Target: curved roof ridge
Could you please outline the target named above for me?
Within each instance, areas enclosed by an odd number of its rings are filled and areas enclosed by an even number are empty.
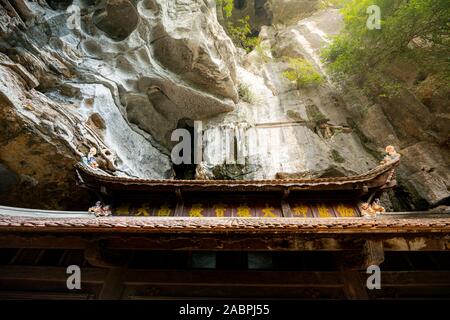
[[[127,177],[119,177],[108,174],[101,170],[96,170],[92,169],[83,163],[76,164],[76,168],[81,170],[86,174],[99,180],[122,183],[155,184],[166,184],[189,185],[256,185],[284,185],[288,186],[294,184],[326,184],[331,183],[335,184],[367,181],[375,178],[382,174],[394,169],[399,164],[400,160],[398,159],[386,164],[380,165],[365,173],[358,175],[343,177],[317,178],[291,179],[276,179],[254,180],[186,180],[164,179],[147,179]]]

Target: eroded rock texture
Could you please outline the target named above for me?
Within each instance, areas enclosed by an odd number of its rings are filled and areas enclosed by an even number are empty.
[[[423,78],[418,85],[416,71],[389,70],[410,84],[398,97],[373,102],[356,87],[341,88],[327,78],[324,84],[299,89],[281,74],[288,68],[286,57],[307,59],[326,78],[326,70],[320,59],[320,50],[343,25],[338,10],[326,10],[312,14],[319,1],[257,1],[235,1],[237,16],[250,14],[253,26],[263,40],[258,48],[248,54],[235,47],[217,20],[215,1],[197,0],[108,0],[46,1],[2,0],[0,12],[0,203],[28,207],[85,209],[93,199],[76,186],[73,166],[92,145],[100,151],[99,160],[101,168],[112,174],[149,178],[174,178],[177,173],[170,159],[171,133],[176,127],[190,127],[194,120],[203,120],[207,166],[216,179],[257,179],[281,177],[316,177],[349,175],[366,171],[378,164],[384,145],[394,144],[404,157],[398,175],[400,186],[385,202],[395,209],[422,209],[448,203],[449,196],[448,129],[448,90],[440,87],[432,76]],[[221,156],[231,150],[245,153],[241,163],[233,163],[239,155],[226,159]]]
[[[330,36],[338,34],[343,25],[342,18],[336,9],[323,10],[284,27],[262,27],[260,35],[262,40],[260,48],[242,57],[238,73],[242,83],[254,94],[251,103],[241,102],[235,111],[220,117],[206,131],[211,133],[206,146],[212,159],[217,158],[223,145],[230,147],[230,141],[224,138],[220,147],[217,143],[217,126],[230,126],[236,133],[239,145],[249,148],[249,142],[243,133],[250,127],[256,132],[253,138],[261,142],[261,148],[245,160],[248,165],[236,173],[236,166],[231,166],[229,172],[232,177],[257,178],[272,178],[278,173],[278,177],[313,177],[345,175],[362,172],[376,165],[381,157],[385,146],[392,143],[403,155],[402,164],[398,171],[399,185],[395,192],[390,193],[390,199],[383,199],[384,205],[390,210],[422,210],[449,202],[450,173],[448,142],[449,92],[431,75],[418,82],[420,75],[417,67],[394,62],[389,72],[405,84],[396,95],[375,100],[364,94],[364,90],[356,85],[341,86],[329,79],[321,86],[298,89],[281,74],[287,68],[286,57],[305,59],[326,77],[326,69],[320,58],[320,51],[330,40]],[[333,125],[351,128],[351,132],[346,130],[334,131],[327,135],[318,127],[310,124],[325,118]],[[281,125],[290,121],[304,122],[304,126]]]
[[[282,72],[289,68],[284,56],[306,58],[320,71],[322,67],[319,57],[319,51],[326,42],[324,30],[337,30],[342,24],[342,20],[330,13],[325,13],[301,21],[297,24],[277,31],[272,27],[263,27],[260,34],[262,50],[255,50],[242,58],[238,74],[242,87],[247,88],[252,98],[247,102],[241,100],[235,111],[211,120],[205,131],[207,138],[205,145],[206,152],[212,161],[220,162],[221,151],[233,148],[233,142],[225,135],[219,134],[228,129],[235,132],[237,151],[246,154],[244,168],[236,175],[234,166],[230,166],[231,176],[248,179],[271,179],[277,176],[284,177],[311,177],[342,176],[364,172],[377,165],[377,160],[365,149],[356,132],[353,132],[347,122],[349,115],[337,97],[337,93],[332,84],[328,83],[317,87],[307,87],[299,89],[284,77]],[[319,127],[322,120],[338,127],[347,128],[350,130],[329,130]]]
[[[170,134],[181,118],[203,119],[218,113],[233,110],[237,95],[235,83],[236,75],[235,48],[217,21],[214,7],[201,0],[177,1],[128,1],[124,0],[104,1],[20,1],[3,1],[0,10],[1,29],[0,84],[1,108],[0,161],[3,179],[0,185],[2,203],[35,207],[68,207],[86,195],[75,187],[74,165],[91,145],[100,150],[99,160],[102,168],[114,174],[151,178],[174,178],[169,156]]]

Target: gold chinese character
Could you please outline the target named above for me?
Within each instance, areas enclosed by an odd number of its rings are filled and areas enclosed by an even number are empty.
[[[237,216],[240,217],[251,217],[250,209],[246,204],[242,205],[242,203],[237,209]]]
[[[299,205],[298,205],[293,208],[293,212],[295,216],[300,216],[307,217],[308,207],[305,205],[301,204]]]
[[[318,210],[319,216],[323,218],[329,217],[333,217],[332,216],[329,211],[327,206],[323,204],[321,204],[317,206]]]
[[[214,206],[213,209],[214,207],[216,217],[224,217],[226,212],[226,206],[222,204],[216,204],[218,205],[214,205]]]
[[[336,209],[338,213],[339,213],[341,217],[354,217],[355,215],[355,211],[352,207],[348,207],[342,204],[339,204]]]
[[[269,217],[274,218],[272,217],[277,217],[277,216],[274,212],[273,214],[273,210],[275,210],[275,208],[267,206],[269,205],[267,204],[266,203],[266,208],[261,210],[264,214],[264,217]]]
[[[192,217],[203,217],[202,213],[204,209],[202,204],[193,204],[189,212],[189,216]]]
[[[159,216],[170,216],[171,210],[172,209],[170,209],[168,204],[164,204],[164,206],[163,204],[157,212],[156,215]]]
[[[130,213],[130,204],[128,203],[126,204],[124,204],[116,208],[115,213],[117,215],[129,215]]]
[[[137,216],[149,216],[151,208],[150,210],[149,204],[144,204],[143,206],[137,209],[134,215]]]

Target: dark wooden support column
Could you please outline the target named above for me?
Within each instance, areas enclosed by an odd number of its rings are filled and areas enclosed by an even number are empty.
[[[384,260],[383,241],[365,240],[361,249],[353,252],[343,252],[338,254],[337,261],[341,274],[344,292],[347,298],[352,300],[365,299],[369,298],[366,284],[366,280],[360,270],[366,271],[369,266],[375,265],[379,266]]]
[[[175,191],[177,202],[174,215],[178,217],[183,216],[184,204],[184,202],[180,188],[177,188]]]
[[[123,266],[127,264],[128,259],[124,256],[114,255],[109,254],[107,250],[103,248],[101,241],[92,241],[87,244],[84,254],[85,258],[92,266],[104,268],[118,268]]]
[[[122,267],[114,267],[109,269],[107,276],[101,290],[98,298],[104,300],[116,300],[121,299],[125,288],[123,282],[125,278],[127,269]]]
[[[361,266],[362,265],[361,260],[361,251],[356,251],[354,252],[344,252],[336,253],[336,261],[340,272],[341,278],[343,285],[343,290],[345,295],[347,299],[354,300],[364,300],[369,298],[367,293],[366,282],[363,278],[360,272]]]
[[[364,245],[363,252],[363,257],[364,259],[362,267],[363,269],[367,269],[370,265],[375,265],[379,266],[380,264],[384,262],[384,251],[383,242],[381,241],[367,240]]]
[[[285,189],[283,193],[282,199],[281,202],[282,213],[285,218],[293,217],[292,216],[292,214],[288,200],[289,194],[290,194],[290,190],[289,189]]]
[[[344,293],[347,299],[354,300],[364,300],[369,299],[366,286],[366,280],[362,277],[361,273],[356,270],[345,269],[341,269],[341,276],[343,283],[343,287]]]

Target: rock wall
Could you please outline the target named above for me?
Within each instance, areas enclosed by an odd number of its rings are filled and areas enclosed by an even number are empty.
[[[312,14],[318,9],[320,1],[318,0],[235,0],[234,3],[233,13],[231,19],[237,24],[239,24],[239,20],[244,18],[249,17],[249,22],[255,33],[259,32],[262,26],[281,25],[291,25]],[[219,3],[218,10],[219,21],[223,22],[224,18],[222,12],[223,3]]]
[[[288,64],[281,56],[302,57],[310,61],[320,71],[322,66],[318,57],[320,50],[326,41],[325,30],[337,30],[342,24],[341,19],[330,19],[335,13],[324,13],[302,20],[295,25],[278,30],[273,27],[263,27],[260,34],[262,51],[257,49],[247,55],[243,55],[238,70],[238,77],[241,87],[247,88],[252,97],[251,101],[240,101],[235,111],[220,116],[209,121],[205,131],[207,138],[204,148],[210,162],[219,164],[233,144],[227,131],[234,133],[236,148],[236,160],[240,153],[244,159],[244,165],[236,174],[235,165],[222,165],[223,172],[229,167],[231,178],[250,179],[272,179],[277,176],[317,177],[334,176],[342,176],[365,172],[376,165],[376,159],[365,149],[356,132],[332,132],[328,137],[318,124],[319,117],[336,126],[347,127],[349,114],[337,97],[337,93],[333,85],[327,82],[319,87],[312,86],[299,89],[283,76],[283,71],[287,70]]]
[[[251,130],[254,134],[252,138],[262,142],[262,148],[245,159],[245,166],[236,172],[236,166],[228,166],[231,177],[248,178],[272,178],[277,175],[287,177],[302,177],[336,175],[345,175],[362,172],[376,165],[388,144],[393,144],[402,155],[402,163],[396,175],[400,185],[384,199],[383,203],[388,209],[401,210],[425,210],[431,207],[449,204],[450,194],[449,130],[448,121],[450,113],[449,91],[432,75],[422,75],[419,67],[404,62],[394,61],[384,76],[396,77],[404,85],[394,96],[379,94],[379,98],[365,94],[363,88],[349,82],[345,87],[328,79],[322,86],[298,89],[281,75],[288,67],[285,57],[305,59],[327,78],[326,68],[321,62],[320,51],[343,26],[342,19],[337,9],[327,9],[283,27],[262,27],[260,36],[262,40],[261,47],[242,57],[238,73],[241,84],[248,88],[255,100],[250,103],[241,102],[235,111],[220,117],[210,123],[211,136],[206,145],[212,159],[216,159],[222,149],[231,148],[229,138],[223,137],[219,144],[217,126],[231,127],[237,137],[237,143],[245,150],[252,148],[244,133]],[[307,125],[287,125],[291,120],[309,121],[314,120],[314,113],[308,111],[314,110],[334,124],[352,128],[352,133],[338,133],[329,138],[320,135],[318,130]],[[263,126],[269,123],[278,125]]]
[[[102,1],[18,1],[2,1],[0,9],[0,59],[0,158],[1,172],[5,177],[0,184],[0,202],[12,205],[35,207],[67,208],[87,195],[75,186],[73,166],[92,145],[100,151],[99,159],[101,167],[113,174],[150,178],[173,178],[173,172],[169,154],[171,132],[182,118],[205,118],[220,113],[233,110],[237,100],[235,48],[217,21],[214,6],[202,0],[167,1],[159,0],[135,1],[120,0]]]
[[[383,202],[393,209],[424,209],[449,202],[448,125],[448,89],[439,87],[439,82],[430,75],[417,82],[418,72],[390,69],[407,84],[399,96],[373,101],[355,85],[342,87],[328,79],[320,58],[320,51],[340,29],[343,23],[337,10],[332,9],[313,13],[319,1],[239,1],[241,14],[250,14],[260,33],[261,45],[248,54],[234,46],[217,20],[215,1],[197,0],[159,0],[43,1],[4,0],[0,11],[0,203],[27,207],[84,209],[94,199],[77,187],[73,166],[93,145],[100,151],[98,158],[101,168],[112,174],[148,178],[174,178],[175,172],[169,156],[173,143],[170,138],[173,129],[202,119],[205,139],[203,144],[208,167],[217,179],[260,179],[280,177],[312,177],[339,176],[365,172],[376,165],[386,144],[394,144],[403,156],[402,165],[398,171],[399,189]],[[327,80],[321,85],[299,88],[282,75],[289,66],[285,57],[302,58],[310,62]],[[235,153],[228,160],[222,157],[231,150]]]

